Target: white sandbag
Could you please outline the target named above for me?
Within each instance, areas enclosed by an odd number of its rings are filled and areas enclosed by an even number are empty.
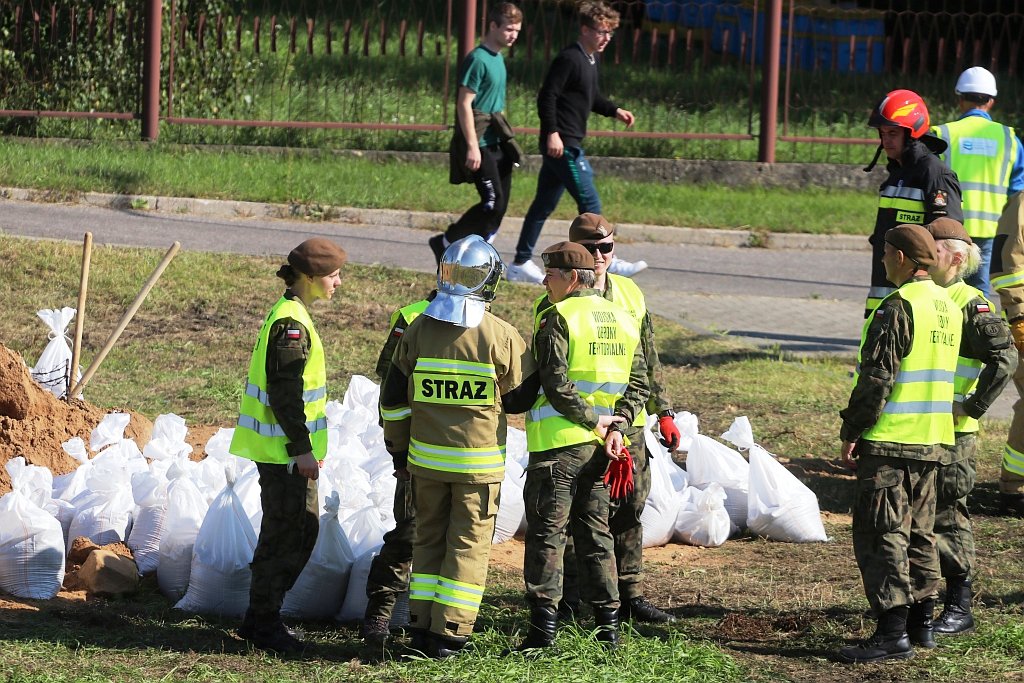
[[[185,441],[187,434],[187,428],[184,419],[174,414],[161,414],[154,420],[151,438],[143,450],[143,454],[146,458],[158,460],[186,457],[193,452],[193,447]]]
[[[258,539],[229,478],[227,484],[211,505],[194,544],[191,570],[187,592],[174,607],[185,611],[241,618],[248,608],[251,577],[250,565]]]
[[[59,398],[63,398],[67,394],[69,378],[73,371],[76,383],[81,377],[81,368],[71,369],[72,353],[66,333],[68,326],[76,314],[76,309],[69,307],[58,309],[45,309],[37,311],[37,315],[49,328],[48,337],[49,341],[30,373],[36,382]]]
[[[696,415],[686,411],[675,413],[674,422],[677,428],[680,432],[680,444],[677,450],[681,452],[688,452],[692,446],[693,438],[699,433],[698,428],[698,419]]]
[[[326,501],[324,514],[320,518],[320,525],[316,544],[301,574],[286,595],[281,610],[283,615],[303,619],[330,619],[340,610],[345,598],[352,568],[355,558],[338,520],[339,500],[336,494]]]
[[[492,538],[492,544],[500,544],[513,538],[525,524],[525,503],[523,493],[523,468],[516,460],[509,456],[506,451],[505,473],[500,491],[499,508],[496,516],[494,532]]]
[[[347,623],[354,622],[359,622],[363,620],[368,602],[368,598],[366,594],[366,588],[372,561],[379,554],[380,546],[358,556],[353,564],[343,604],[335,618],[339,622]]]
[[[171,600],[178,601],[185,593],[189,582],[194,543],[208,510],[208,501],[191,479],[172,468],[169,474],[172,478],[168,486],[168,508],[164,523],[164,533],[160,541],[157,577],[160,591]]]
[[[725,543],[734,529],[724,505],[725,493],[722,487],[716,483],[710,483],[705,490],[687,488],[687,495],[676,521],[674,535],[675,540],[692,545],[706,547],[716,547]]]
[[[261,489],[259,481],[259,473],[257,467],[253,467],[243,470],[236,480],[234,486],[235,491],[240,500],[254,530],[258,538],[262,523],[263,511],[261,497]],[[245,461],[254,465],[252,461]]]
[[[671,468],[679,470],[678,466],[671,462],[669,453],[660,443],[658,439],[649,429],[645,429],[643,434],[648,451],[647,455],[651,481],[651,487],[640,520],[642,527],[643,538],[642,543],[645,548],[662,546],[668,543],[673,537],[675,523],[678,515],[680,501],[673,479]]]
[[[647,427],[644,434],[647,453],[654,467],[660,469],[660,475],[666,476],[671,483],[671,488],[678,493],[686,488],[689,484],[688,472],[674,462],[671,454],[661,442],[656,430],[658,418],[654,416],[649,416]],[[694,416],[694,428],[697,420]]]
[[[126,541],[130,533],[135,502],[132,496],[127,459],[118,446],[114,446],[117,450],[97,455],[87,477],[87,490],[71,501],[75,508],[75,513],[68,532],[69,541],[73,542],[75,538],[86,537],[99,546]]]
[[[91,432],[90,439],[90,448],[94,451],[99,451],[107,446],[120,442],[124,439],[124,431],[130,421],[130,415],[126,413],[111,413],[106,415],[97,427]]]
[[[751,424],[746,416],[740,416],[735,418],[729,429],[720,436],[728,441],[742,451],[748,450],[754,445],[754,441]]]
[[[12,491],[0,499],[0,589],[21,598],[50,599],[58,593],[63,582],[65,567],[64,558],[65,548],[63,532],[59,522],[21,491],[23,482],[12,476]]]
[[[748,524],[750,530],[757,534],[774,540],[794,542],[822,542],[828,540],[821,518],[816,495],[781,464],[770,454],[759,446],[753,445],[750,449],[750,482]]]
[[[68,501],[72,500],[86,489],[86,479],[91,466],[91,462],[84,441],[77,436],[62,443],[62,448],[67,454],[78,462],[77,468],[70,473],[53,478],[53,497]]]
[[[711,483],[718,483],[728,495],[724,505],[733,523],[740,528],[745,527],[748,507],[747,494],[749,487],[749,464],[737,451],[705,435],[699,434],[694,437],[687,459],[687,469],[690,485],[703,489]]]
[[[151,472],[143,472],[132,476],[132,493],[136,506],[132,528],[128,538],[127,545],[132,551],[140,576],[156,571],[159,563],[159,548],[167,511],[167,480]]]
[[[524,470],[528,463],[529,456],[527,444],[526,432],[516,428],[510,427],[507,430],[506,443],[506,461],[514,461],[520,466],[520,470]]]
[[[18,488],[31,502],[40,507],[44,507],[51,499],[53,487],[53,476],[48,468],[36,465],[28,464],[24,457],[19,456],[9,460],[5,466],[11,482],[18,482]]]
[[[360,557],[370,551],[379,547],[383,544],[383,536],[389,529],[384,526],[381,516],[377,509],[372,506],[366,506],[341,521],[341,525],[347,539],[355,557]]]

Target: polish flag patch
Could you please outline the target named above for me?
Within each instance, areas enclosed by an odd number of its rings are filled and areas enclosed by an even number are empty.
[[[302,331],[300,329],[290,328],[286,330],[286,339],[293,340],[297,340],[301,339],[302,335]]]
[[[990,306],[986,303],[979,303],[977,306],[977,312],[982,313],[990,313]]]

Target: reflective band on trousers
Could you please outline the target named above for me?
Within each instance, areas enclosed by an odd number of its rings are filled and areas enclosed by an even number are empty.
[[[914,333],[910,350],[902,359],[892,390],[876,423],[864,433],[862,438],[871,441],[921,445],[955,444],[952,414],[953,389],[962,325],[962,315],[956,304],[943,289],[930,280],[918,280],[905,283],[895,294],[910,304]],[[862,350],[871,324],[872,315],[865,323],[862,333]]]
[[[1021,285],[1024,281],[1024,271],[1021,271],[996,277],[991,279],[991,284],[994,290],[1000,290]]]
[[[1002,464],[1002,468],[1008,472],[1024,477],[1024,454],[1006,445],[1004,449]]]
[[[413,572],[411,576],[409,587],[409,600],[431,601],[457,608],[461,608],[473,611],[478,611],[484,594],[484,587],[477,585],[453,580],[437,575],[421,574]]]
[[[999,217],[1006,202],[1010,175],[1020,144],[1010,128],[981,116],[971,115],[933,129],[940,138],[948,142],[948,147],[940,156],[957,175],[960,181],[964,219],[963,224],[969,236],[976,238],[990,239],[996,236]]]

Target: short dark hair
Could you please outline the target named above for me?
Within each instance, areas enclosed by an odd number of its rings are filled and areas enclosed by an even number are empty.
[[[487,15],[487,24],[489,29],[491,23],[501,26],[503,25],[522,22],[523,14],[520,8],[512,2],[499,2],[489,9]]]
[[[960,95],[961,99],[974,104],[984,105],[993,99],[990,95],[978,93],[961,93]]]

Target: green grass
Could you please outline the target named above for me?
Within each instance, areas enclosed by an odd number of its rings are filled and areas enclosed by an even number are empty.
[[[150,147],[142,144],[39,142],[7,139],[0,140],[0,185],[44,190],[57,201],[88,191],[244,200],[289,204],[317,210],[321,216],[331,217],[325,207],[387,208],[460,213],[477,200],[475,191],[468,185],[452,186],[447,181],[447,165],[394,160],[378,162],[356,157],[289,151],[241,151],[158,144]],[[656,181],[628,180],[605,172],[596,179],[606,214],[615,222],[714,228],[747,228],[767,231],[830,234],[868,234],[874,223],[876,200],[872,193],[814,188],[797,189],[731,188]],[[508,216],[525,216],[537,185],[535,172],[515,171]],[[566,195],[553,216],[569,220],[576,215],[576,204]]]
[[[0,680],[39,683],[95,681],[294,681],[302,683],[336,681],[743,681],[930,680],[1016,680],[1024,652],[1024,608],[1019,579],[1024,572],[1024,538],[1020,521],[995,516],[999,459],[1007,423],[985,422],[978,454],[978,484],[970,500],[977,532],[976,634],[941,640],[937,650],[919,651],[913,660],[851,669],[834,661],[833,651],[872,630],[851,544],[852,475],[834,465],[838,447],[838,411],[848,397],[850,359],[794,359],[775,352],[754,350],[726,337],[698,335],[660,318],[656,323],[668,397],[676,408],[697,414],[703,434],[721,434],[738,415],[749,415],[756,438],[817,494],[830,544],[785,544],[743,535],[714,550],[675,545],[645,551],[646,594],[681,618],[672,626],[625,629],[622,651],[606,654],[591,640],[588,627],[560,629],[557,649],[535,660],[499,655],[524,636],[527,626],[521,572],[501,545],[495,548],[479,625],[468,653],[446,662],[400,660],[403,638],[385,653],[364,651],[354,627],[320,623],[303,624],[317,650],[303,659],[281,659],[252,651],[234,635],[235,621],[174,611],[149,578],[137,594],[114,600],[61,597],[48,601],[15,600],[0,593]],[[267,308],[280,292],[276,259],[183,252],[176,258],[84,392],[96,406],[131,408],[152,419],[168,410],[183,416],[191,428],[233,424],[253,338]],[[428,275],[387,268],[346,265],[335,301],[318,303],[311,311],[326,347],[331,397],[340,400],[352,374],[371,375],[391,309],[421,297],[432,286]],[[80,245],[0,236],[0,262],[15,264],[0,281],[5,313],[0,319],[0,341],[33,364],[48,340],[35,310],[75,304]],[[89,362],[162,254],[156,250],[98,247],[94,250],[83,363]],[[493,310],[527,334],[533,287],[502,286]]]

